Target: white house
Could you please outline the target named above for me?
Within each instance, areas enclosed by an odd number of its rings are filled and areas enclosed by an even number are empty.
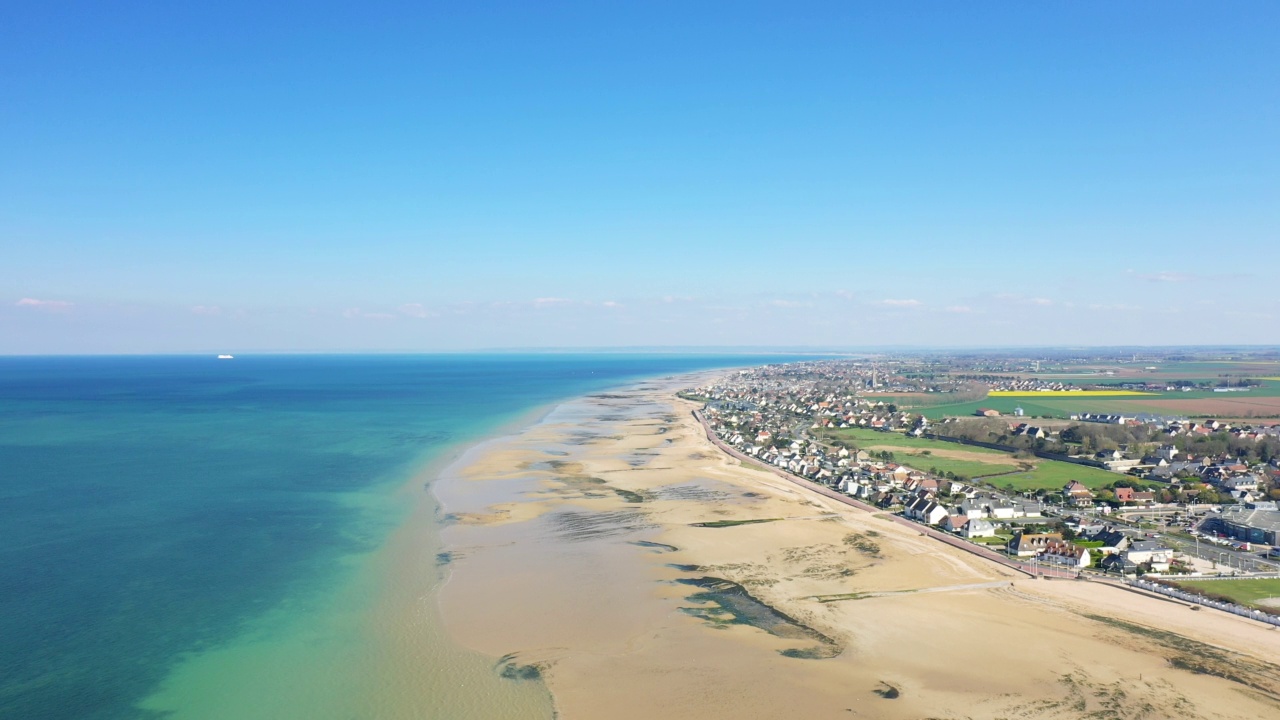
[[[1222,481],[1221,485],[1225,488],[1231,491],[1238,491],[1253,492],[1257,490],[1259,486],[1259,482],[1257,477],[1252,475],[1244,475],[1228,478]]]
[[[979,518],[969,520],[961,530],[961,535],[966,538],[994,537],[997,534],[995,525],[989,521],[984,519]]]
[[[1150,563],[1152,572],[1167,572],[1175,551],[1154,541],[1139,541],[1131,544],[1122,554],[1124,559],[1137,565]]]
[[[925,498],[919,498],[907,505],[904,514],[908,517],[932,525],[938,524],[948,516],[947,510],[931,499]]]
[[[990,517],[997,519],[1010,519],[1016,516],[1017,510],[1015,506],[1011,501],[1002,498],[992,500],[989,505],[989,509]]]
[[[1075,568],[1086,568],[1092,563],[1089,550],[1064,541],[1049,542],[1039,557],[1041,562],[1049,564]]]

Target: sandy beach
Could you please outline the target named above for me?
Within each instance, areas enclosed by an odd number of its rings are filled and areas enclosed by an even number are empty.
[[[434,488],[448,516],[443,538],[447,578],[439,596],[447,632],[461,645],[501,660],[506,677],[544,680],[562,718],[732,717],[1019,718],[1280,718],[1280,668],[1268,662],[1280,649],[1277,633],[1262,624],[1091,582],[1035,579],[942,544],[878,515],[845,506],[726,456],[710,443],[675,390],[695,382],[686,378],[649,382],[564,403],[525,431],[478,446],[447,470]]]

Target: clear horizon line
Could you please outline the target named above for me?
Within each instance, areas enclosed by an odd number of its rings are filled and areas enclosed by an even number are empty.
[[[1280,352],[1280,344],[1249,344],[1091,345],[1072,344],[1056,345],[891,345],[836,346],[672,345],[515,347],[422,350],[410,349],[352,349],[348,350],[318,349],[220,349],[176,351],[22,353],[18,352],[0,352],[0,357],[94,357],[199,356],[227,354],[251,356],[308,355],[434,355],[589,354],[709,354],[714,353],[772,355],[845,355],[896,352],[1065,351],[1196,351],[1222,351],[1239,350]]]

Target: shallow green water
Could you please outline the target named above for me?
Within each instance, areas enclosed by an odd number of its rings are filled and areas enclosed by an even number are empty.
[[[759,362],[761,357],[613,356],[399,356],[244,357],[229,361],[192,357],[94,358],[0,358],[0,638],[0,718],[286,718],[525,717],[549,714],[548,698],[536,682],[502,679],[493,659],[464,652],[451,643],[438,621],[431,589],[440,576],[430,496],[408,480],[447,450],[471,442],[540,405],[640,377]],[[407,531],[397,548],[387,540]]]

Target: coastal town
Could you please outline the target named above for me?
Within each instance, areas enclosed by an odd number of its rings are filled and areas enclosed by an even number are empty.
[[[1194,384],[1167,380],[1120,381],[1101,373],[1080,384],[1016,375],[1016,371],[1037,371],[1040,362],[972,364],[942,368],[937,360],[847,360],[780,364],[740,371],[680,394],[702,404],[698,416],[723,447],[735,455],[843,497],[852,504],[917,524],[938,537],[1034,573],[1085,578],[1115,578],[1224,605],[1200,580],[1231,578],[1277,578],[1280,566],[1280,424],[1263,420],[1229,421],[1176,414],[1110,412],[1123,393],[1180,392]],[[1007,412],[980,405],[964,416],[930,413],[931,407],[970,407],[949,401],[1005,397],[1033,402],[1039,397],[1068,397],[1077,403],[1100,397],[1098,412],[1082,409],[1032,418],[1020,405]],[[1247,613],[1276,615],[1280,608],[1239,605]]]

